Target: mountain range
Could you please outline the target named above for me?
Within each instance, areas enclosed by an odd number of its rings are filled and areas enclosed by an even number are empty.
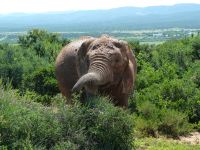
[[[16,31],[14,32],[22,31],[26,31],[32,28],[42,28],[46,29],[50,31],[59,32],[68,32],[101,31],[129,30],[146,29],[151,29],[174,28],[200,28],[200,4],[178,4],[171,6],[164,6],[138,7],[126,7],[116,8],[104,10],[90,10],[58,12],[34,13],[22,13],[4,14],[0,14],[0,32],[7,32]]]

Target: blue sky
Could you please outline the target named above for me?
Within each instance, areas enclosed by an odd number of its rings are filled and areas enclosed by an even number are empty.
[[[58,11],[77,10],[106,9],[119,7],[128,6],[144,7],[148,6],[165,5],[171,5],[179,3],[199,3],[200,5],[200,0],[0,0],[0,14],[4,13],[23,12],[31,13],[34,12],[43,12]]]

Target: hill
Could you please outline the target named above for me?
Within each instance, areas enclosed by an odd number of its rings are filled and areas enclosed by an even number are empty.
[[[62,32],[71,31],[102,31],[125,30],[145,29],[166,28],[170,28],[174,27],[181,28],[200,28],[200,20],[196,18],[200,18],[200,4],[178,4],[171,6],[154,6],[141,8],[139,7],[127,7],[117,8],[105,10],[98,10],[76,11],[59,12],[39,13],[30,14],[22,13],[8,14],[0,15],[0,32],[17,31],[24,31],[33,28],[44,28],[50,31],[58,31]]]

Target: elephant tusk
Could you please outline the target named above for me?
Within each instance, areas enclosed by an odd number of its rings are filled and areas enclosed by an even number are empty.
[[[77,82],[73,87],[72,90],[72,92],[77,92],[81,90],[83,86],[83,84],[81,87],[80,83]]]

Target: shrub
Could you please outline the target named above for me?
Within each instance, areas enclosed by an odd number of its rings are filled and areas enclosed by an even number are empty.
[[[198,61],[200,58],[200,37],[198,36],[194,38],[192,42],[192,46],[193,50],[192,52],[193,60],[197,59]]]
[[[46,94],[50,96],[54,95],[56,91],[56,82],[53,67],[54,69],[54,64],[58,53],[64,44],[68,44],[70,41],[66,39],[62,39],[58,34],[53,33],[49,33],[43,30],[34,29],[29,31],[26,35],[20,36],[17,44],[0,44],[0,77],[5,83],[9,80],[12,84],[13,88],[19,89],[21,94],[24,94],[26,90],[30,87],[29,85],[33,86],[36,85],[30,90],[39,93],[39,90],[42,90],[42,94]],[[44,76],[41,78],[45,80],[39,84],[44,84],[43,87],[48,89],[48,92],[44,92],[44,89],[39,86],[41,88],[39,89],[36,88],[38,78]],[[30,80],[34,78],[36,80],[29,81],[31,82],[26,83],[30,77],[32,77]],[[33,78],[34,74],[37,77]],[[46,73],[44,70],[46,67]],[[45,77],[45,73],[48,75]],[[53,66],[51,68],[48,66]]]
[[[127,112],[120,108],[115,107],[110,103],[109,103],[107,99],[103,99],[99,97],[99,98],[91,101],[96,104],[97,104],[98,107],[96,109],[92,109],[92,113],[89,112],[86,116],[87,119],[92,114],[93,116],[91,122],[93,122],[96,124],[88,124],[89,135],[94,143],[97,143],[97,147],[100,149],[114,149],[112,150],[119,149],[131,149],[131,145],[133,141],[133,125],[132,120],[133,120],[131,116],[127,115],[128,112]]]
[[[140,116],[135,116],[135,135],[138,137],[145,137],[149,136],[156,137],[158,136],[158,123],[160,123],[154,120],[146,120],[144,117]]]
[[[67,114],[66,109],[63,109],[60,114],[62,119],[63,124],[66,126],[64,133],[69,133],[67,134],[73,138],[71,139],[77,139],[74,141],[78,142],[80,149],[131,149],[133,140],[133,126],[132,117],[127,112],[120,108],[115,107],[110,103],[109,103],[108,99],[100,97],[96,97],[98,98],[91,99],[85,106],[81,106],[77,105],[73,109],[69,107],[72,111],[70,114]],[[69,126],[69,122],[73,124],[74,130],[71,131],[67,126]],[[76,115],[74,116],[74,112]]]
[[[150,64],[146,63],[145,64],[144,62],[143,67],[140,71],[137,76],[136,84],[137,90],[140,90],[146,88],[144,87],[148,87],[155,83],[160,83],[162,80],[162,76],[163,76],[161,72],[162,71],[156,70],[152,67],[151,66]]]
[[[40,68],[36,70],[30,75],[25,78],[27,78],[25,82],[26,85],[25,86],[29,88],[29,90],[35,91],[37,93],[41,95],[47,95],[51,96],[55,95],[59,92],[57,84],[57,80],[55,78],[55,68],[51,66],[47,66],[43,68]]]
[[[61,142],[56,144],[52,149],[55,150],[76,150],[79,148],[77,146],[69,141],[65,142]]]
[[[154,137],[158,136],[158,133],[173,137],[177,137],[177,136],[189,133],[191,130],[191,126],[188,122],[188,118],[186,114],[180,112],[172,109],[160,108],[156,107],[156,105],[148,101],[145,101],[147,102],[143,102],[139,107],[138,105],[138,115],[135,115],[135,121],[136,131],[137,135],[142,136],[154,136]]]
[[[199,133],[200,131],[200,122],[199,122],[195,124],[194,126],[195,130],[196,128]]]
[[[141,136],[152,136],[156,137],[157,136],[158,126],[160,122],[160,110],[153,104],[149,101],[147,101],[140,104],[139,103],[137,107],[138,111],[138,115],[135,116],[135,123],[137,134]]]
[[[3,88],[0,85],[0,94],[2,95],[0,98],[0,142],[1,148],[3,147],[9,149],[74,149],[131,149],[133,145],[133,120],[130,114],[122,109],[114,106],[105,98],[95,98],[85,105],[81,105],[79,101],[69,106],[64,104],[58,96],[58,98],[61,102],[50,107],[46,107],[40,104],[32,102],[28,97],[22,97],[13,90]]]
[[[10,81],[14,89],[15,88],[19,88],[22,82],[23,78],[23,69],[21,65],[19,64],[0,64],[0,76],[2,79],[4,84],[6,84],[6,82]]]
[[[35,102],[43,104],[45,106],[49,106],[53,104],[56,96],[58,95],[53,96],[45,95],[41,95],[33,91],[26,91],[24,95],[23,96],[28,99],[31,99],[32,102]]]
[[[22,101],[18,100],[23,98],[19,97],[15,92],[10,90],[8,91],[2,91],[2,89],[1,88],[1,92],[2,96],[0,98],[0,115],[2,119],[0,126],[0,132],[2,140],[0,141],[0,145],[3,145],[8,146],[9,149],[14,148],[15,148],[19,149],[21,144],[26,141],[31,141],[32,146],[33,145],[50,147],[55,144],[56,141],[60,139],[62,129],[58,121],[53,113],[46,108],[39,104],[29,102],[25,103],[22,99]]]
[[[63,40],[58,34],[53,33],[49,33],[46,31],[44,30],[34,29],[30,31],[29,31],[27,35],[19,36],[19,38],[18,42],[22,47],[27,49],[28,48],[35,52],[35,53],[37,56],[45,58],[49,60],[49,62],[54,62],[59,50],[60,50],[62,46],[69,43],[70,41],[66,39]]]
[[[170,136],[175,137],[189,133],[191,130],[191,126],[188,122],[188,118],[187,115],[178,111],[169,109],[165,109],[161,110],[161,121],[157,130],[163,134]]]
[[[153,83],[149,86],[145,88],[136,90],[134,94],[134,98],[133,98],[129,101],[135,101],[136,105],[142,105],[140,104],[147,102],[145,101],[149,101],[154,104],[159,108],[165,108],[174,109],[181,112],[186,114],[189,118],[190,122],[198,122],[199,118],[199,110],[200,106],[198,100],[199,102],[199,94],[200,92],[195,83],[190,80],[184,79],[174,79],[168,80],[170,79],[166,79],[159,83]]]

